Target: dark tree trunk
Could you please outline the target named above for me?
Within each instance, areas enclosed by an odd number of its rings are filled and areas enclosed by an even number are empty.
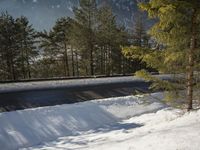
[[[24,54],[24,49],[22,48],[23,46],[21,42],[21,61],[22,67],[21,65],[22,69],[23,77],[25,80],[26,76],[25,64],[24,57],[25,57]]]
[[[66,70],[66,74],[64,75],[69,76],[70,76],[69,69],[68,55],[67,50],[67,46],[68,45],[64,44],[64,57]]]
[[[30,64],[29,59],[29,55],[27,49],[26,50],[26,58],[27,68],[28,76],[29,80],[31,77]]]
[[[191,23],[192,21],[191,29],[192,37],[191,35],[190,48],[188,55],[188,59],[187,76],[187,96],[188,106],[188,110],[189,112],[192,108],[193,110],[193,88],[194,82],[193,84],[194,78],[194,55],[196,47],[196,27],[197,11],[195,10],[194,9],[192,18]]]
[[[76,56],[76,72],[77,74],[75,75],[79,76],[79,65],[78,58],[78,54],[79,53],[75,52]]]
[[[107,47],[105,45],[105,75],[109,75],[109,60],[108,55],[109,55]]]
[[[12,80],[16,80],[15,67],[15,65],[13,59],[13,49],[12,51],[10,61],[11,68],[12,76]]]
[[[91,43],[90,49],[91,47],[90,52],[90,70],[92,77],[94,74],[94,69],[93,56],[93,47]]]
[[[101,46],[100,52],[101,50],[100,59],[101,59],[100,62],[100,70],[101,74],[104,74],[103,67],[103,48]]]
[[[72,75],[75,76],[75,72],[74,63],[74,54],[72,46],[71,49],[71,53],[72,65]]]

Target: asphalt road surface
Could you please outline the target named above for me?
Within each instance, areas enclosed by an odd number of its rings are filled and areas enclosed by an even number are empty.
[[[105,98],[114,97],[125,96],[133,94],[136,90],[148,91],[148,86],[149,88],[150,83],[147,83],[141,80],[132,80],[134,81],[126,82],[118,82],[108,83],[98,84],[69,86],[63,86],[59,87],[59,86],[53,88],[49,88],[29,89],[9,91],[5,91],[0,93],[0,107],[1,111],[11,111],[23,109],[30,108],[45,106],[50,106],[63,104],[67,104],[85,101],[89,100]]]

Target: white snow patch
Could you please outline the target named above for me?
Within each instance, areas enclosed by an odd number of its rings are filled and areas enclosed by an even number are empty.
[[[14,150],[18,149],[25,150],[72,150],[76,149],[81,150],[199,150],[200,144],[200,110],[187,113],[183,110],[175,109],[167,107],[158,100],[163,98],[163,93],[155,93],[150,95],[132,96],[104,99],[74,104],[70,104],[47,107],[10,112],[0,113],[0,147],[4,150]]]
[[[118,124],[118,128],[114,128],[110,126],[108,130],[97,131],[89,132],[84,132],[78,136],[72,136],[64,137],[60,138],[53,142],[46,143],[42,145],[29,148],[29,150],[53,150],[57,149],[62,150],[71,150],[75,149],[82,150],[199,150],[200,146],[200,110],[195,112],[185,113],[181,110],[171,109],[167,108],[159,111],[155,113],[148,114],[144,114],[140,116],[130,118],[130,119],[122,121],[121,124]]]
[[[97,130],[101,128],[104,129],[119,128],[124,125],[119,122],[124,119],[149,112],[154,112],[164,107],[164,105],[147,95],[139,98],[135,96],[131,96],[105,99],[74,104],[69,104],[54,106],[37,108],[18,111],[0,113],[0,147],[6,150],[12,150],[31,146],[40,144],[43,142],[51,141],[55,140],[60,137],[69,136],[80,135],[79,131],[80,132],[85,132],[91,130]],[[152,95],[159,97],[163,96],[161,93],[154,94]],[[137,124],[133,124],[133,127],[138,126]],[[145,101],[149,100],[148,105]]]

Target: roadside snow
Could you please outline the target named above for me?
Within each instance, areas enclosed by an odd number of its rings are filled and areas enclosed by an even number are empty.
[[[116,125],[120,121],[129,117],[138,115],[143,114],[149,112],[154,112],[166,106],[156,100],[150,96],[147,95],[142,97],[132,96],[105,99],[101,100],[89,101],[81,103],[73,104],[69,104],[31,109],[9,112],[0,113],[0,147],[6,150],[13,150],[19,148],[27,147],[40,144],[42,142],[55,140],[59,137],[74,135],[78,135],[80,131],[95,130],[99,128],[103,128],[107,126]],[[162,93],[151,94],[158,97],[162,97]]]
[[[150,95],[132,96],[104,99],[74,104],[67,104],[63,105],[24,110],[12,112],[8,112],[0,113],[0,148],[4,150],[14,150],[18,149],[25,150],[106,150],[199,150],[200,144],[200,110],[189,113],[185,113],[183,110],[173,109],[168,107],[158,100],[163,98],[163,93],[155,93]]]
[[[28,148],[28,150],[91,150],[199,150],[200,146],[200,111],[188,113],[184,113],[183,111],[172,109],[167,108],[159,111],[155,113],[145,114],[137,117],[133,117],[129,119],[123,121],[114,127],[110,125],[107,129],[103,129],[86,132],[82,132],[79,136],[72,136],[64,137],[60,138],[53,142],[45,143],[42,145]]]

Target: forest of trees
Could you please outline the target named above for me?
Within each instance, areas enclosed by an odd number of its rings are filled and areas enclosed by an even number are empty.
[[[116,18],[109,6],[105,6],[97,7],[95,0],[80,0],[80,6],[74,9],[74,18],[66,17],[59,18],[55,23],[55,24],[49,32],[45,30],[41,32],[36,31],[29,22],[29,20],[25,17],[14,18],[6,12],[2,12],[0,18],[0,80],[13,80],[37,78],[65,77],[76,76],[85,76],[104,75],[109,76],[117,74],[129,74],[141,69],[141,68],[145,68],[145,63],[141,63],[139,59],[130,59],[123,56],[121,49],[124,46],[129,46],[130,44],[138,46],[140,45],[144,45],[148,46],[149,43],[142,17],[135,18],[136,22],[131,33],[127,31],[125,27],[121,26],[116,22]]]

